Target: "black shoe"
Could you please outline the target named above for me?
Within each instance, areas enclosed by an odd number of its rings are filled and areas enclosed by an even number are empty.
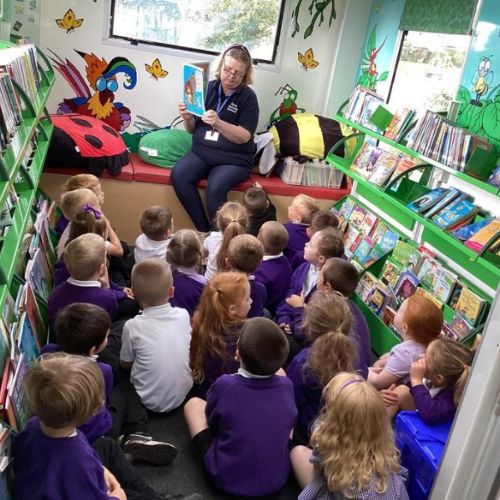
[[[157,465],[167,465],[173,462],[177,454],[177,449],[172,444],[164,442],[156,441],[152,439],[146,439],[142,435],[139,439],[131,437],[134,435],[129,435],[121,444],[123,450],[125,454],[131,457],[133,461],[142,461]]]

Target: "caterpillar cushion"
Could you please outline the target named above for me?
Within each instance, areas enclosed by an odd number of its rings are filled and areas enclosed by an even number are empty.
[[[129,164],[129,153],[123,140],[119,133],[104,122],[90,116],[75,114],[64,114],[60,115],[50,115],[54,128],[45,163],[46,167],[71,168],[81,168],[97,176],[101,175],[104,170],[115,176],[120,174],[123,166]]]
[[[144,162],[166,168],[171,168],[178,160],[191,151],[192,143],[192,136],[185,130],[171,129],[163,129],[148,133],[140,139],[138,151],[139,155]]]

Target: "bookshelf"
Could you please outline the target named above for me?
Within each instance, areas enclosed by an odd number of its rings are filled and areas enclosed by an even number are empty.
[[[24,104],[21,123],[17,125],[12,140],[0,154],[0,206],[3,207],[11,191],[14,190],[18,198],[13,210],[12,222],[7,233],[1,242],[0,253],[0,310],[4,309],[7,294],[13,285],[14,271],[19,258],[23,239],[31,213],[50,140],[52,133],[52,125],[45,106],[55,79],[54,71],[48,59],[37,49],[38,56],[44,61],[45,69],[38,65],[41,78],[35,98],[30,98],[17,83],[13,82],[17,94]],[[37,139],[37,145],[32,158],[29,170],[23,165],[23,159],[29,154],[31,141],[35,135]],[[3,49],[17,47],[9,42],[0,41],[0,55]]]
[[[436,161],[408,148],[404,143],[404,137],[400,142],[396,142],[360,124],[345,118],[342,114],[343,104],[334,119],[351,128],[354,132],[340,141],[333,147],[327,156],[327,162],[345,174],[354,181],[351,195],[361,207],[366,201],[385,223],[385,218],[395,220],[406,232],[406,236],[417,244],[428,244],[446,259],[453,263],[453,271],[459,274],[460,280],[483,299],[491,303],[493,291],[497,289],[500,282],[500,258],[488,252],[486,247],[480,254],[475,252],[428,219],[408,208],[406,204],[431,190],[427,185],[432,172],[436,168],[475,187],[477,203],[481,204],[481,196],[500,197],[500,189]],[[412,158],[417,159],[423,163],[403,173],[384,187],[379,186],[362,177],[352,166],[352,162],[361,148],[367,136],[379,141]],[[357,294],[353,299],[366,317],[372,336],[372,348],[379,354],[387,352],[400,341],[396,333],[384,324]],[[336,154],[337,147],[350,140],[355,142],[352,154],[347,159]],[[423,174],[418,182],[411,180],[408,174],[414,170],[421,170]],[[463,276],[468,273],[474,276],[479,283],[472,284]],[[454,312],[446,305],[443,311],[446,319]],[[395,181],[400,181],[397,190],[390,189]]]

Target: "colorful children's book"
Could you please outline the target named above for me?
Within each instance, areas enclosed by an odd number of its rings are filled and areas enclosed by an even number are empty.
[[[473,328],[471,324],[466,320],[459,312],[455,313],[451,322],[449,325],[450,330],[454,333],[461,339],[467,337],[471,332]]]
[[[368,267],[372,265],[376,262],[380,260],[387,252],[384,251],[380,246],[376,245],[375,245],[365,259],[363,263],[364,267]]]
[[[204,70],[197,66],[191,64],[183,63],[183,79],[182,100],[186,105],[187,111],[197,116],[202,116],[205,111],[204,105],[205,101],[204,76]]]
[[[354,252],[355,248],[354,247],[355,243],[358,244],[360,240],[360,234],[358,230],[354,226],[350,225],[349,225],[346,232],[344,236],[344,247],[352,252]]]
[[[427,289],[432,290],[434,285],[442,271],[442,266],[435,259],[431,258],[427,258],[423,260],[417,275],[420,280],[421,284],[427,288]]]
[[[423,213],[428,210],[436,204],[443,198],[446,196],[449,190],[445,188],[440,187],[433,190],[418,198],[406,206],[414,212]]]
[[[370,237],[367,236],[363,238],[354,252],[354,258],[358,260],[363,265],[370,252],[373,248],[373,242]]]
[[[340,215],[344,220],[348,220],[353,210],[355,205],[355,201],[351,198],[346,198],[343,203],[340,209]]]
[[[410,262],[410,258],[416,247],[412,245],[413,244],[398,239],[393,249],[392,254],[393,259],[397,261],[401,264],[406,267]]]
[[[432,218],[433,223],[446,230],[450,230],[461,223],[472,218],[476,214],[480,211],[480,208],[473,203],[465,199],[462,199],[448,206]]]
[[[443,209],[453,201],[460,199],[465,199],[467,196],[467,194],[463,193],[457,189],[453,188],[450,188],[447,194],[437,203],[431,208],[423,213],[424,216],[429,218],[433,216],[439,212]]]
[[[488,217],[483,220],[472,223],[461,227],[457,229],[452,232],[452,236],[463,241],[465,241],[471,238],[494,220],[492,217]]]
[[[378,280],[373,274],[369,272],[365,272],[361,278],[356,289],[356,292],[362,300],[366,300],[367,297]]]
[[[457,282],[457,275],[445,269],[439,274],[432,287],[432,291],[436,298],[445,303],[448,302],[449,299]]]
[[[384,264],[381,273],[381,280],[392,288],[395,288],[400,276],[404,269],[402,265],[398,262],[390,258],[388,258]]]
[[[472,326],[476,326],[481,318],[486,305],[486,301],[482,299],[468,288],[464,286],[462,289],[460,296],[454,309],[461,314]]]
[[[383,311],[381,319],[385,325],[390,326],[394,325],[394,319],[397,312],[394,308],[387,306],[386,306]]]
[[[464,285],[459,281],[457,281],[448,301],[448,304],[450,308],[455,309],[461,294]]]
[[[367,212],[364,208],[357,205],[353,208],[349,221],[349,224],[359,230],[360,227],[365,217]]]
[[[371,310],[378,316],[380,316],[386,303],[387,293],[385,289],[380,286],[375,285],[372,289],[367,298],[366,303]]]
[[[391,121],[384,134],[387,138],[397,142],[400,139],[405,127],[406,127],[414,115],[415,114],[415,110],[408,108],[401,108],[395,112]]]
[[[372,174],[369,179],[369,181],[379,186],[383,186],[395,170],[399,161],[399,157],[389,152],[383,151],[379,156],[376,161],[374,166],[374,170]]]
[[[362,222],[359,227],[359,232],[365,236],[371,235],[370,234],[373,228],[376,224],[378,220],[377,216],[371,212],[367,212]]]
[[[361,148],[352,163],[352,168],[357,171],[361,176],[361,172],[367,170],[367,168],[370,163],[370,158],[373,152],[377,148],[368,142],[364,142]]]
[[[444,337],[454,341],[459,341],[460,339],[458,335],[454,332],[450,328],[445,322],[442,327],[441,334]]]
[[[465,245],[470,248],[479,253],[483,250],[483,248],[489,245],[493,242],[500,238],[500,219],[493,219],[491,222],[481,229],[475,234],[465,242]]]
[[[412,158],[404,156],[400,160],[397,165],[389,180],[389,183],[408,170],[414,168],[416,165],[416,161]],[[399,185],[399,180],[390,188],[396,190]]]
[[[397,298],[402,301],[414,294],[417,287],[418,287],[419,281],[418,277],[410,271],[407,270],[402,272],[394,291]]]
[[[378,221],[375,227],[372,232],[371,236],[373,240],[376,244],[378,244],[384,235],[388,228],[387,224],[385,224],[382,220],[378,220]]]

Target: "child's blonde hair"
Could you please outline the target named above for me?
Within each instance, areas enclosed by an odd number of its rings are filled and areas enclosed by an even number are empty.
[[[89,419],[104,403],[104,383],[101,371],[95,362],[86,357],[61,353],[42,355],[26,373],[23,382],[26,397],[31,411],[46,425],[51,428],[57,429],[69,426],[79,426]]]
[[[99,202],[96,194],[92,190],[85,188],[80,188],[64,193],[61,197],[60,206],[63,213],[66,218],[71,221],[78,213],[82,211],[85,205],[90,206],[97,210],[100,210]]]
[[[156,241],[160,241],[166,239],[167,232],[172,229],[172,214],[169,208],[158,206],[151,206],[143,211],[141,215],[140,222],[141,231],[150,239]]]
[[[284,225],[277,221],[267,221],[262,225],[258,234],[258,238],[263,245],[265,255],[276,255],[282,252],[287,246],[289,237],[288,233]]]
[[[204,379],[204,373],[203,364],[206,354],[210,352],[220,357],[224,363],[228,361],[227,346],[231,337],[238,336],[232,329],[245,319],[230,313],[229,308],[242,300],[249,286],[248,278],[245,274],[234,272],[225,272],[218,274],[207,282],[201,296],[199,305],[194,314],[192,324],[192,333],[190,355],[190,363],[192,370],[192,374],[194,382],[201,383]]]
[[[231,240],[228,246],[227,257],[230,267],[235,270],[249,274],[254,273],[262,261],[264,253],[263,245],[255,236],[247,234],[243,234],[237,236]]]
[[[431,342],[428,346],[426,355],[428,376],[432,380],[439,376],[443,379],[438,384],[445,387],[453,387],[453,401],[457,408],[461,398],[466,381],[470,372],[473,358],[473,351],[458,342],[443,337],[439,337]]]
[[[175,232],[169,243],[167,250],[166,257],[167,262],[173,267],[184,267],[191,268],[200,266],[202,262],[202,254],[203,256],[202,244],[195,230],[183,229]]]
[[[92,233],[88,233],[80,236],[71,241],[65,248],[63,256],[64,262],[71,277],[78,280],[87,281],[97,273],[102,265],[105,264],[106,252],[105,241],[101,236]]]
[[[92,174],[87,174],[78,174],[70,177],[66,181],[63,188],[65,192],[69,192],[81,188],[86,188],[92,190],[101,184],[100,183],[99,178]]]
[[[301,222],[305,224],[310,224],[314,215],[319,209],[319,202],[310,196],[303,194],[299,194],[293,199],[297,207],[297,210],[301,218]]]
[[[85,206],[83,211],[75,215],[71,222],[69,239],[68,242],[84,234],[93,233],[98,235],[105,239],[106,239],[108,226],[107,221],[103,214],[99,211],[89,206]]]
[[[359,491],[368,488],[372,480],[376,480],[376,491],[382,493],[387,490],[389,474],[399,472],[399,456],[395,446],[393,432],[381,397],[377,390],[357,374],[343,372],[336,375],[326,386],[323,391],[324,406],[319,417],[314,424],[310,443],[319,453],[320,458],[319,467],[327,483],[329,491],[337,491],[349,498],[357,498]]]
[[[432,301],[420,295],[415,294],[406,299],[406,309],[404,314],[403,321],[407,325],[409,334],[413,340],[426,346],[440,335],[443,324],[443,313]]]
[[[226,260],[229,243],[235,236],[246,233],[249,227],[249,218],[246,210],[239,202],[226,202],[218,211],[216,215],[216,223],[218,228],[224,236],[220,245],[216,261],[216,264],[218,271],[223,271],[227,270]]]
[[[303,329],[312,342],[305,368],[311,370],[323,387],[333,376],[341,371],[349,371],[353,370],[356,357],[356,347],[349,335],[352,324],[352,314],[345,298],[339,292],[316,292],[305,306],[304,313]]]
[[[172,288],[172,273],[169,265],[164,259],[158,258],[150,258],[142,261],[134,265],[131,275],[131,284],[134,295],[137,300],[141,305],[150,307],[164,304],[168,301],[170,289]]]

